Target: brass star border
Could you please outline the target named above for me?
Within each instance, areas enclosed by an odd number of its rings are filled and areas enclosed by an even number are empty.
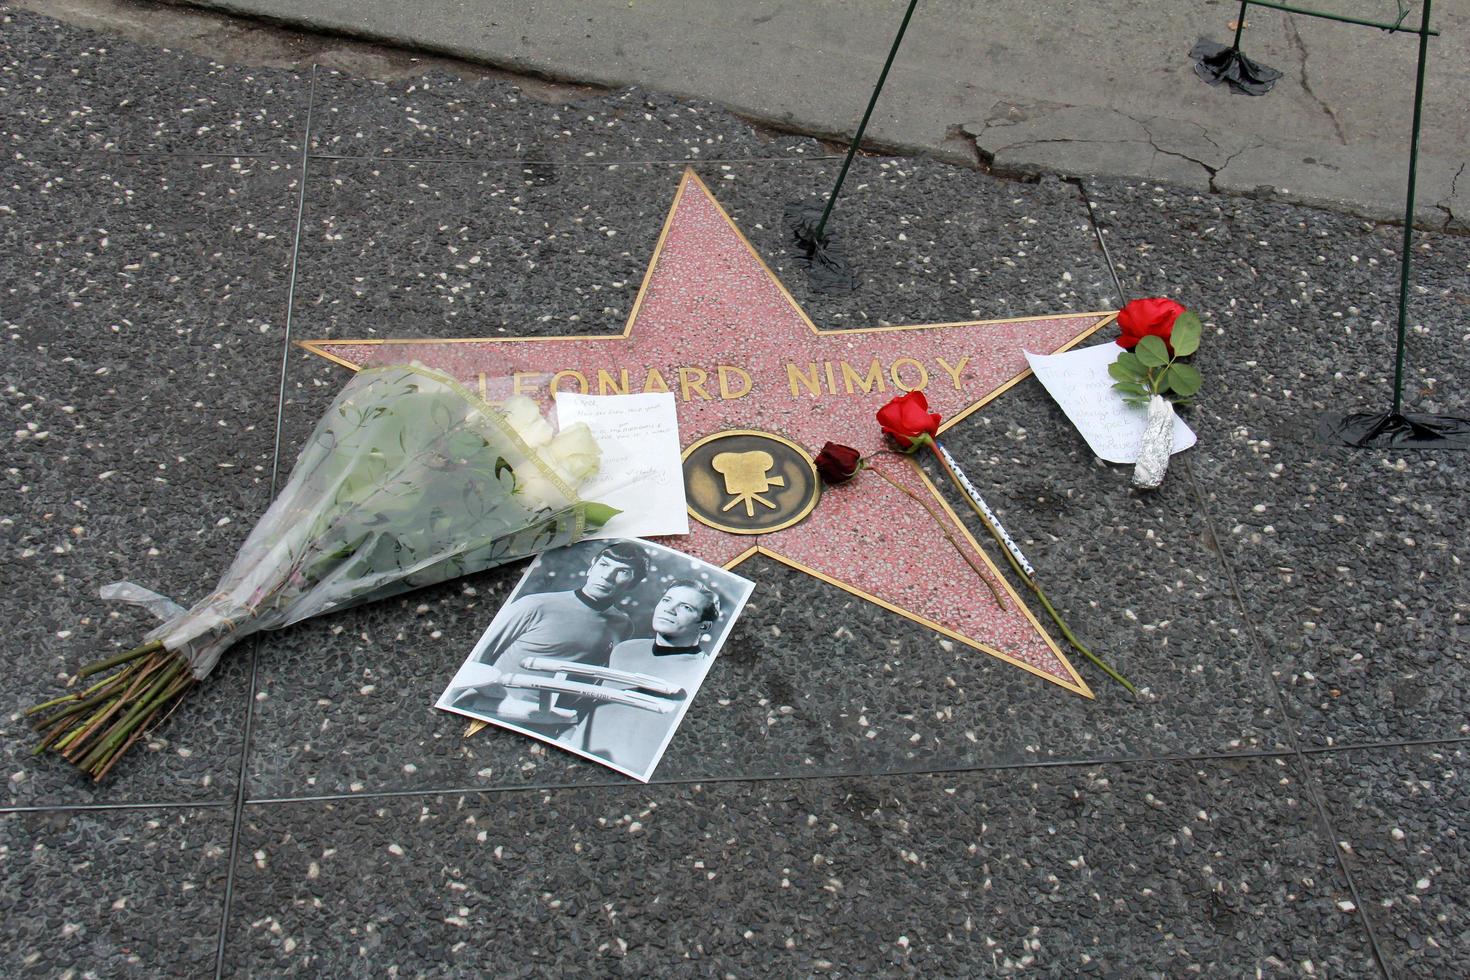
[[[692,169],[685,169],[624,328],[617,334],[523,337],[305,340],[298,346],[350,369],[387,361],[417,360],[459,377],[493,399],[517,390],[548,399],[551,386],[602,393],[647,390],[675,391],[684,446],[729,429],[759,429],[791,440],[810,451],[830,439],[872,454],[885,445],[873,414],[889,397],[922,386],[946,431],[1029,376],[1022,348],[1049,353],[1071,348],[1116,319],[1114,310],[974,321],[821,330],[815,325]],[[727,534],[693,521],[690,535],[661,542],[730,569],[759,553],[1090,699],[1092,691],[920,467],[910,458],[879,458],[885,479],[866,472],[850,484],[828,489],[810,519],[757,538]],[[1007,601],[1002,609],[959,551],[962,546],[980,563]]]

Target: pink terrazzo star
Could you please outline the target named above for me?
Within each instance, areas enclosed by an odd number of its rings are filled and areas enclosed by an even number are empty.
[[[786,437],[816,452],[826,440],[849,445],[868,455],[885,445],[874,414],[885,401],[911,387],[923,387],[932,409],[946,417],[946,429],[1027,375],[1022,349],[1047,353],[1069,348],[1114,318],[1110,312],[1008,320],[823,331],[814,326],[693,172],[686,170],[627,326],[621,335],[565,338],[356,341],[307,341],[302,346],[348,367],[382,361],[388,344],[396,361],[417,360],[454,375],[498,398],[513,388],[546,398],[551,387],[605,393],[667,389],[676,392],[683,445],[727,429],[759,429]],[[876,461],[885,473],[918,497],[917,501],[873,473],[826,491],[812,516],[791,528],[759,536],[729,534],[692,521],[692,534],[662,543],[728,568],[763,553],[1087,697],[1092,692],[918,467],[909,460],[890,456]],[[946,535],[972,550],[1006,598],[1003,609]]]

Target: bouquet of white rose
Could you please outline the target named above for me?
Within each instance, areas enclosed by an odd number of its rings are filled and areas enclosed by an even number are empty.
[[[281,628],[310,617],[477,572],[577,541],[618,513],[612,508],[578,499],[576,488],[599,470],[600,451],[584,423],[557,432],[532,401],[522,396],[493,407],[444,374],[414,364],[375,367],[357,372],[316,426],[282,491],[253,530],[213,593],[188,610],[131,582],[104,588],[102,596],[146,605],[164,620],[140,646],[81,668],[76,679],[108,675],[86,688],[30,708],[42,737],[36,752],[52,747],[99,781],[143,734],[213,669],[226,649],[256,631]]]

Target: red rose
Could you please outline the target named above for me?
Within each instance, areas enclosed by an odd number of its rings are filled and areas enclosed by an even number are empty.
[[[884,432],[892,436],[902,448],[908,449],[916,441],[922,441],[919,437],[935,438],[942,419],[940,415],[929,412],[926,398],[921,391],[915,390],[893,399],[877,412],[877,419]]]
[[[827,442],[814,460],[816,468],[823,482],[832,485],[842,483],[852,478],[861,468],[862,458],[858,451],[845,445]]]
[[[1128,350],[1133,350],[1144,336],[1154,335],[1160,337],[1168,345],[1174,322],[1185,311],[1185,307],[1170,299],[1159,297],[1131,300],[1119,313],[1117,319],[1121,333],[1116,344]]]

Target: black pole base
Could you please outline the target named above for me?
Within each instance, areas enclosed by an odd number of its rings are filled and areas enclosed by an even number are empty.
[[[1233,93],[1255,96],[1265,95],[1282,76],[1282,72],[1256,62],[1242,54],[1238,48],[1201,38],[1190,52],[1190,57],[1196,61],[1194,69],[1197,76],[1212,86],[1227,83]]]
[[[1426,449],[1470,450],[1470,418],[1443,415],[1388,413],[1325,414],[1319,418],[1317,433],[1319,441],[1327,445],[1369,449]]]
[[[813,287],[819,292],[836,295],[846,295],[857,291],[859,284],[858,278],[838,245],[834,243],[829,233],[817,234],[824,208],[804,204],[792,204],[785,207],[784,222],[802,253]]]

